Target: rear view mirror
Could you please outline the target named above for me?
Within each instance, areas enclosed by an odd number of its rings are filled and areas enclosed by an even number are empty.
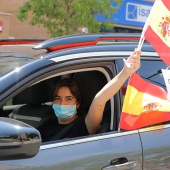
[[[39,131],[32,127],[24,123],[13,119],[7,118],[2,118],[1,116],[0,121],[0,160],[7,160],[22,159],[34,157],[38,152],[41,144],[41,137]]]

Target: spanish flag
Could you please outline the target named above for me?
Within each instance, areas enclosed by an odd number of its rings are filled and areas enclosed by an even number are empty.
[[[170,65],[170,0],[156,0],[153,6],[149,16],[147,20],[143,29],[142,36],[140,36],[145,38],[154,48],[158,54],[166,64]]]
[[[155,124],[157,124],[168,121],[170,120],[170,101],[168,101],[168,93],[162,88],[158,86],[148,82],[144,80],[138,75],[135,73],[133,73],[130,78],[126,93],[122,110],[121,118],[120,123],[120,129],[127,130],[133,130],[149,126]]]

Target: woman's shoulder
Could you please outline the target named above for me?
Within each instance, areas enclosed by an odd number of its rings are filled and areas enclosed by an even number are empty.
[[[72,128],[72,133],[74,133],[74,136],[77,137],[82,136],[89,135],[85,122],[85,116],[81,116],[76,119],[78,120],[75,120],[75,122]]]

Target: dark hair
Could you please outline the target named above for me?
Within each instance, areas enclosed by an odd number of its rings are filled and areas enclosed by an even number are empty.
[[[71,90],[70,91],[75,98],[77,99],[77,103],[80,105],[78,109],[77,108],[77,113],[78,115],[82,115],[83,113],[83,97],[79,87],[78,86],[77,82],[73,79],[69,78],[65,78],[60,80],[59,80],[56,85],[53,93],[53,101],[54,99],[56,94],[60,87],[67,87]]]

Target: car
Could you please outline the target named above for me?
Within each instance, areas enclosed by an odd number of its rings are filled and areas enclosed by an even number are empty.
[[[41,135],[37,130],[39,126],[55,115],[51,112],[52,104],[51,96],[55,85],[58,80],[65,77],[70,77],[76,80],[82,90],[84,97],[84,112],[86,113],[96,93],[108,82],[119,73],[123,66],[123,58],[127,58],[137,48],[140,38],[140,34],[111,33],[88,34],[73,35],[54,38],[36,43],[32,42],[23,54],[28,57],[17,57],[9,54],[8,58],[4,56],[5,52],[12,46],[5,44],[0,46],[6,50],[1,50],[0,65],[1,82],[0,91],[0,123],[0,153],[0,166],[2,170],[40,170],[51,170],[55,169],[68,170],[88,169],[89,170],[100,169],[104,170],[109,169],[134,169],[139,170],[170,169],[170,122],[164,122],[133,130],[123,130],[119,128],[124,97],[128,83],[128,79],[122,87],[106,104],[103,118],[97,134],[74,138],[41,142]],[[146,40],[142,46],[141,63],[141,67],[137,72],[142,78],[163,88],[166,89],[161,70],[168,67],[160,58],[152,46]],[[26,153],[18,157],[18,153],[19,147],[14,149],[15,141],[11,140],[6,146],[3,140],[3,136],[10,136],[21,136],[20,134],[27,134],[25,127],[28,127],[28,131],[36,136],[36,141],[34,146],[34,138],[29,139],[28,143],[30,143],[29,147],[23,147],[27,145],[26,141],[19,143],[22,148],[21,153]],[[25,43],[13,45],[14,49],[21,49],[29,45]],[[6,123],[6,127],[10,130],[4,131],[3,124],[10,119],[10,124]],[[16,124],[20,128],[20,132],[16,130]],[[9,157],[3,150],[5,149],[9,153]],[[29,54],[29,50],[35,52]]]

